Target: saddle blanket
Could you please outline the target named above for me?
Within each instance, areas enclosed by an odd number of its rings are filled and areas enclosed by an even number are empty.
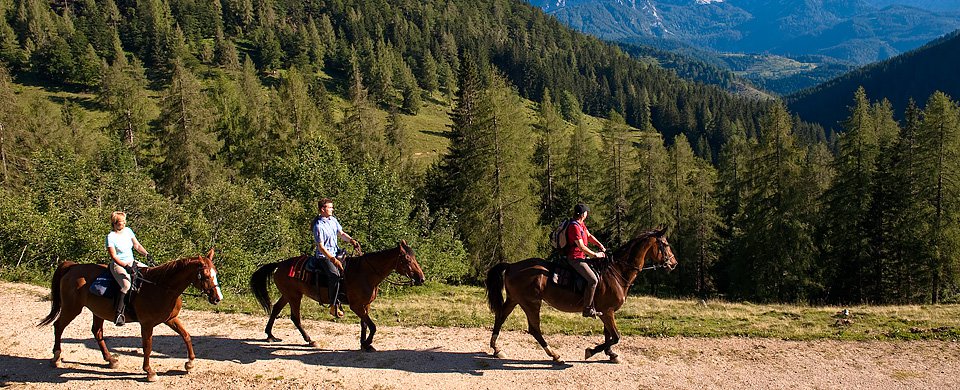
[[[102,297],[113,298],[120,290],[120,286],[113,277],[109,270],[105,270],[91,282],[89,290],[91,294]]]

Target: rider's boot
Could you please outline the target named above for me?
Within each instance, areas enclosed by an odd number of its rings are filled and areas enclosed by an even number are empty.
[[[118,292],[115,301],[115,305],[117,316],[115,322],[115,326],[125,326],[125,318],[124,314],[125,308],[125,299],[126,293],[122,292]]]
[[[600,316],[603,314],[595,310],[593,306],[594,302],[595,289],[586,288],[584,292],[584,308],[582,313],[583,317],[595,318]]]

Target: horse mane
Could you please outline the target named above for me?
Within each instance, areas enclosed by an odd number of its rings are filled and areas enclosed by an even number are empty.
[[[612,256],[608,256],[598,263],[598,270],[601,271],[611,267],[614,263],[626,261],[625,259],[629,259],[635,257],[636,253],[640,248],[639,244],[648,238],[658,233],[658,230],[650,230],[641,233],[635,238],[630,240],[626,244],[619,247],[613,252]]]
[[[203,264],[202,256],[191,257],[183,258],[172,261],[153,267],[148,268],[142,271],[145,276],[150,275],[151,279],[160,280],[165,280],[171,275],[177,273],[184,268],[195,263]]]
[[[402,247],[399,244],[397,247],[393,247],[385,249],[375,252],[371,252],[365,253],[359,256],[348,256],[347,259],[348,262],[354,262],[358,261],[363,258],[369,256],[373,257],[374,256],[378,256],[385,255],[389,252],[398,250]],[[409,249],[409,253],[413,254],[413,249],[408,246],[405,250]]]

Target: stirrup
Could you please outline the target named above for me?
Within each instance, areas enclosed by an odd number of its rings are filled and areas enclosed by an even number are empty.
[[[125,317],[123,313],[119,313],[115,321],[115,325],[119,327],[120,326],[124,326],[125,324]]]
[[[332,316],[336,318],[340,318],[344,317],[344,313],[337,304],[331,304],[330,307],[329,311]]]
[[[603,315],[602,314],[602,313],[597,311],[592,307],[588,307],[584,309],[582,313],[583,317],[592,318],[596,318]]]

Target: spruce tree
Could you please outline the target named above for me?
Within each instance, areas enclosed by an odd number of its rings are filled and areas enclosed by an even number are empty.
[[[956,284],[960,237],[960,156],[960,108],[943,92],[935,92],[928,100],[919,131],[918,163],[922,166],[921,171],[920,198],[925,200],[929,205],[931,214],[927,215],[930,225],[929,235],[932,255],[929,259],[930,281],[929,293],[931,303],[940,303],[943,291]]]
[[[198,79],[187,68],[175,61],[170,86],[163,94],[159,121],[160,127],[158,137],[160,141],[163,160],[156,173],[162,189],[167,195],[177,198],[189,196],[192,192],[213,181],[217,165],[211,158],[220,149],[216,137],[211,133],[214,118],[209,108],[208,100]]]
[[[844,133],[840,136],[838,156],[835,161],[836,178],[827,193],[827,244],[825,249],[830,270],[834,273],[831,284],[832,299],[844,301],[861,302],[867,298],[867,284],[873,279],[870,274],[873,255],[870,245],[870,219],[877,158],[880,150],[870,104],[864,91],[861,87],[855,95],[849,118],[844,123]]]
[[[561,202],[561,188],[557,179],[559,174],[558,165],[559,143],[564,127],[563,121],[552,101],[549,89],[545,90],[538,115],[539,122],[536,128],[539,137],[534,157],[537,168],[537,176],[540,186],[541,202],[540,207],[541,213],[540,222],[547,225],[553,225],[561,218],[569,213],[567,205]]]

